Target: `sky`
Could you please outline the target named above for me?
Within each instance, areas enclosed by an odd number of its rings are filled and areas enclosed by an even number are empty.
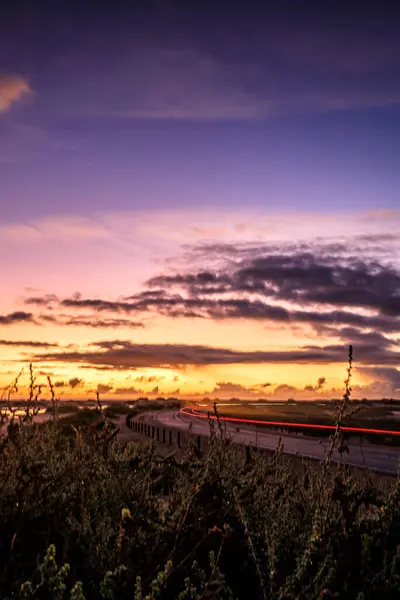
[[[400,46],[395,3],[333,2],[226,3],[145,0],[132,2],[27,2],[4,0],[0,7],[0,314],[0,389],[8,386],[23,367],[18,394],[26,394],[27,366],[32,361],[40,384],[50,375],[61,398],[88,398],[97,390],[107,399],[139,397],[309,399],[342,396],[348,345],[354,346],[353,394],[358,397],[400,396],[399,344],[400,340]]]

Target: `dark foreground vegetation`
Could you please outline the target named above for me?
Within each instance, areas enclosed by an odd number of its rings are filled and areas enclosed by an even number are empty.
[[[218,420],[213,422],[209,453],[200,458],[190,444],[181,455],[157,456],[155,445],[118,443],[116,432],[99,406],[96,419],[77,427],[59,418],[55,404],[53,419],[37,425],[29,419],[11,425],[0,441],[0,598],[35,599],[181,599],[338,599],[379,600],[400,598],[400,479],[386,485],[350,474],[343,465],[331,466],[329,452],[325,463],[317,467],[295,466],[278,449],[273,456],[252,455],[231,444]],[[343,405],[338,415],[338,427],[331,444],[344,451],[340,429],[350,392],[348,377]]]
[[[306,464],[300,474],[278,450],[273,457],[247,456],[216,431],[213,435],[209,453],[200,460],[190,445],[182,456],[158,457],[153,446],[119,443],[107,423],[75,429],[71,438],[56,419],[40,426],[27,422],[2,441],[0,460],[0,594],[2,598],[113,598],[117,599],[190,598],[304,598],[395,599],[400,591],[400,485],[398,481],[383,489],[371,481],[354,479],[342,466],[335,473],[330,469],[309,469]]]

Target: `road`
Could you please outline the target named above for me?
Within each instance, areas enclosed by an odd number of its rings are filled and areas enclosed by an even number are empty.
[[[283,452],[292,455],[299,455],[313,459],[323,460],[330,445],[329,439],[306,437],[287,434],[276,434],[245,426],[238,426],[225,423],[227,433],[233,441],[239,444],[274,450],[277,446],[279,438],[283,444]],[[350,440],[348,442],[349,452],[344,454],[344,462],[351,466],[370,470],[389,475],[396,475],[400,464],[400,448],[371,444],[365,441],[361,443]],[[187,431],[192,422],[192,433],[206,436],[210,434],[208,420],[182,414],[182,413],[175,411],[165,411],[158,413],[152,417],[152,423],[167,427]],[[334,462],[338,460],[339,456],[336,451],[333,455]]]

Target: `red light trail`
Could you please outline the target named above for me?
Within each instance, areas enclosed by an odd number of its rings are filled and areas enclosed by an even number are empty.
[[[335,431],[337,426],[333,425],[324,425],[310,424],[287,422],[269,421],[220,416],[219,419],[223,421],[247,424],[252,424],[261,425],[286,427],[290,428],[319,429]],[[383,429],[363,428],[355,427],[341,426],[340,429],[345,432],[350,432],[363,434],[379,434],[396,436],[400,436],[400,431],[387,430]],[[198,411],[194,408],[188,407],[180,408],[181,413],[187,416],[193,416],[197,418],[214,419],[218,418],[214,415],[207,415]]]

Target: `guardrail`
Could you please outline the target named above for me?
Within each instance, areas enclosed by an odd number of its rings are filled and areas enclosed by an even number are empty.
[[[133,431],[139,434],[169,446],[174,446],[179,449],[183,447],[189,438],[193,440],[196,448],[199,453],[204,452],[208,444],[208,440],[207,436],[191,434],[190,432],[183,432],[179,430],[166,427],[159,425],[152,425],[144,421],[139,420],[129,414],[126,418],[126,425]]]

